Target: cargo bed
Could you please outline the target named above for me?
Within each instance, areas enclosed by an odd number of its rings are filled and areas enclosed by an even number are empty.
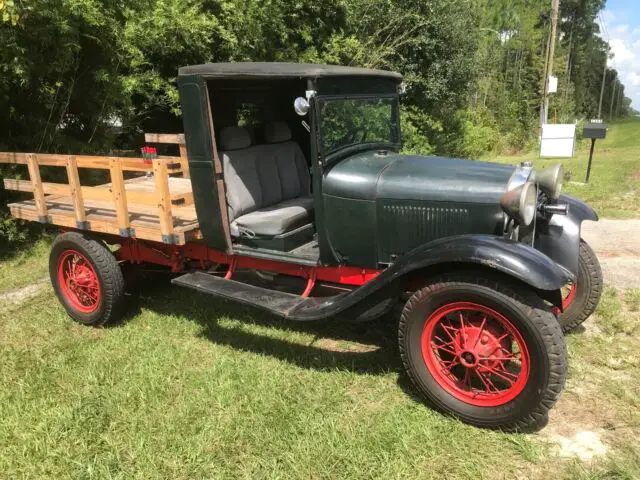
[[[149,134],[145,136],[147,143],[176,143],[180,150],[180,157],[160,156],[151,160],[142,158],[0,152],[0,163],[21,164],[28,166],[29,180],[4,179],[5,189],[31,193],[33,198],[9,204],[8,208],[14,217],[30,221],[37,221],[68,228],[79,229],[174,244],[182,244],[200,237],[199,226],[194,205],[183,135]],[[109,170],[111,182],[100,185],[88,186],[80,185],[78,168]],[[66,167],[68,183],[50,183],[41,181],[40,166]],[[129,176],[134,176],[125,180],[124,171]]]

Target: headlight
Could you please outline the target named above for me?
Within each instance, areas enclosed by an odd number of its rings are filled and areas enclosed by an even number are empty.
[[[522,185],[505,193],[501,200],[501,205],[506,214],[517,220],[522,225],[527,226],[531,224],[536,213],[537,199],[537,193],[535,185],[531,182],[527,182]]]
[[[537,181],[541,190],[550,197],[554,199],[560,195],[564,178],[564,170],[562,164],[559,164],[548,167],[537,175]]]

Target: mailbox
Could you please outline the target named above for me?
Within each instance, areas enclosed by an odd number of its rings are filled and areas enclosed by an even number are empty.
[[[604,139],[606,136],[607,128],[607,124],[603,123],[585,123],[583,131],[583,138],[594,139]]]

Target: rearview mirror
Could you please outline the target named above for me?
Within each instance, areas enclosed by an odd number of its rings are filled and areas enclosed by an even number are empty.
[[[294,108],[295,112],[300,116],[303,116],[307,114],[309,109],[309,103],[306,98],[301,97],[297,97],[294,102]]]

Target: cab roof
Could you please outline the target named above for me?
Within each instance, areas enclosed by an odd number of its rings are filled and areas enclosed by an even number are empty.
[[[192,75],[198,75],[211,78],[278,78],[282,79],[291,78],[306,78],[339,77],[372,77],[389,79],[398,83],[402,82],[402,75],[396,72],[363,68],[334,65],[273,62],[233,62],[229,63],[214,63],[186,66],[179,69],[179,76]]]

